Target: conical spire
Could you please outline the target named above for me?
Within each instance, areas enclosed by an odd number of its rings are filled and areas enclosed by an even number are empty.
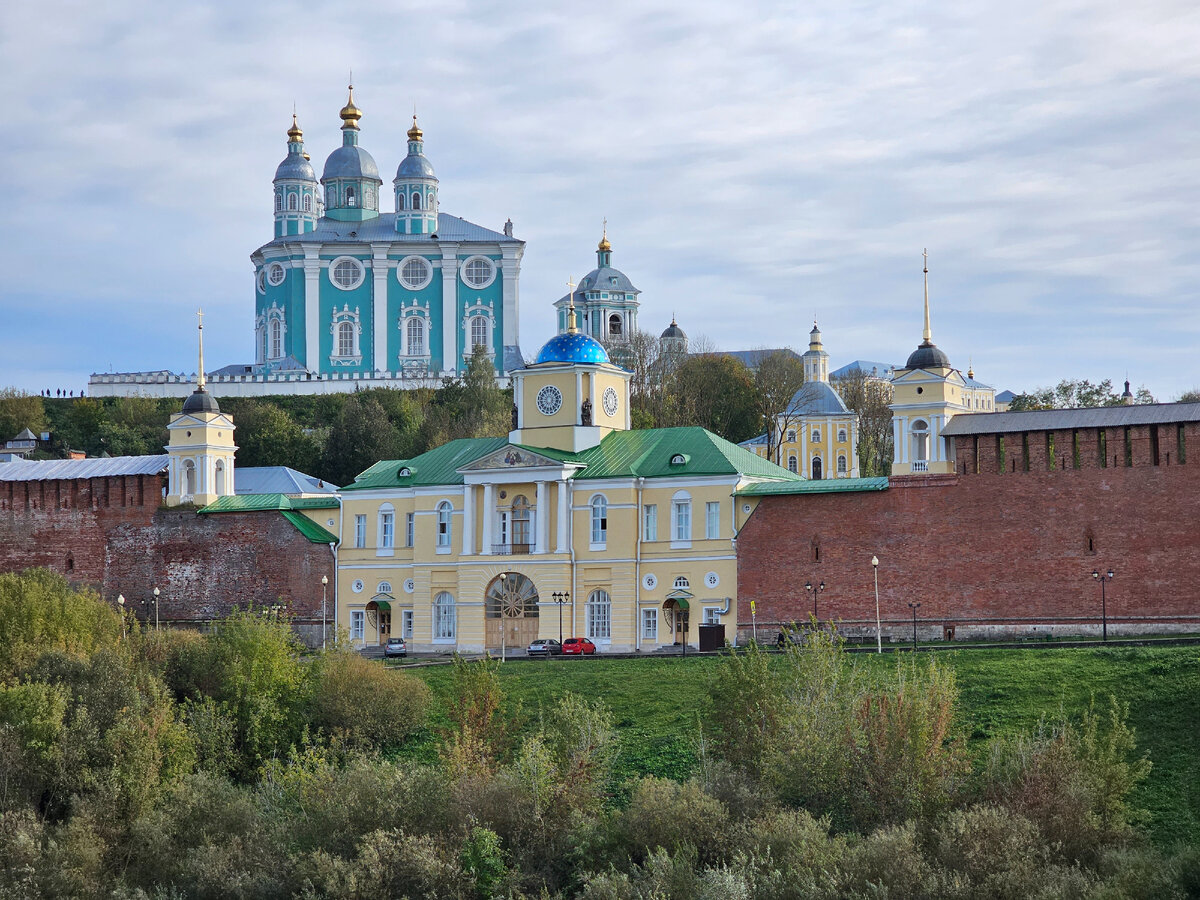
[[[932,343],[931,336],[930,311],[928,279],[928,254],[927,248],[923,250],[924,268],[924,314],[923,343],[927,345]]]
[[[204,391],[206,382],[205,381],[203,347],[203,315],[202,308],[198,308],[197,314],[198,318],[198,367],[197,390]]]

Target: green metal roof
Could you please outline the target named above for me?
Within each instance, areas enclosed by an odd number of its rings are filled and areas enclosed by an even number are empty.
[[[291,510],[284,510],[280,513],[304,535],[310,542],[326,544],[337,543],[338,539],[335,535],[302,514]]]
[[[510,442],[505,438],[460,439],[452,441],[409,460],[387,460],[376,463],[359,475],[353,483],[342,488],[343,492],[383,488],[429,486],[462,484],[464,479],[456,470]],[[412,473],[401,478],[398,473],[406,466]]]
[[[199,510],[200,514],[265,511],[274,511],[312,509],[333,509],[339,507],[337,496],[313,497],[291,497],[278,493],[223,496]]]
[[[889,479],[885,476],[866,478],[810,480],[787,482],[761,482],[748,485],[735,492],[740,496],[754,496],[848,492],[882,491],[888,489]]]

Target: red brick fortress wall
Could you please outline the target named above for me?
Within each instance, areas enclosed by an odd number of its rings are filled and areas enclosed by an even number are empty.
[[[1134,466],[1124,466],[1124,435],[1109,435],[1109,466],[1045,469],[1045,433],[1029,432],[1029,446],[1040,446],[1043,467],[997,474],[995,465],[979,474],[895,477],[887,491],[764,497],[738,536],[739,620],[742,639],[749,638],[750,600],[756,601],[759,640],[771,639],[781,623],[807,620],[813,605],[804,583],[827,583],[818,601],[820,619],[839,621],[848,635],[875,636],[875,598],[871,557],[879,557],[879,605],[885,638],[912,639],[912,602],[921,602],[918,619],[922,639],[941,638],[952,628],[956,638],[1025,634],[1097,634],[1101,628],[1102,589],[1090,573],[1113,569],[1117,575],[1106,585],[1109,634],[1200,630],[1200,439],[1189,428],[1187,464],[1179,465],[1172,444],[1160,437],[1160,465],[1149,464],[1149,441],[1134,441]],[[980,456],[995,454],[995,435],[979,436]],[[967,459],[962,445],[973,440],[958,438],[959,460],[974,469],[974,453]],[[1069,433],[1055,440],[1056,455],[1072,443]],[[1023,446],[1020,434],[1007,436],[1006,451]],[[1173,449],[1171,465],[1165,465],[1165,447]],[[1114,468],[1112,453],[1123,456]]]

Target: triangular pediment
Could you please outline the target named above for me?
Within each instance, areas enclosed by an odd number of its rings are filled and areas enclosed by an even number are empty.
[[[481,457],[459,469],[460,473],[488,470],[506,470],[526,468],[561,468],[565,466],[576,466],[574,464],[550,457],[521,446],[510,444]]]

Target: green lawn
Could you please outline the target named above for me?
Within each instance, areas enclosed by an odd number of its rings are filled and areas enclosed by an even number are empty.
[[[1128,703],[1141,747],[1149,751],[1154,767],[1136,802],[1150,813],[1149,829],[1157,843],[1200,842],[1200,648],[1192,647],[974,650],[938,654],[938,660],[955,668],[961,695],[959,722],[973,752],[981,753],[989,736],[1035,726],[1041,716],[1078,715],[1093,693],[1106,704],[1109,693]],[[705,724],[707,683],[720,661],[710,658],[607,659],[508,661],[501,668],[509,703],[534,720],[540,707],[566,691],[604,700],[612,710],[623,740],[617,764],[619,776],[652,774],[684,779],[696,765],[696,743]],[[453,680],[450,666],[411,669],[435,691],[434,728],[444,721],[444,702]],[[409,752],[419,757],[432,758],[437,737],[430,730]],[[891,670],[895,656],[855,655],[858,664]]]

